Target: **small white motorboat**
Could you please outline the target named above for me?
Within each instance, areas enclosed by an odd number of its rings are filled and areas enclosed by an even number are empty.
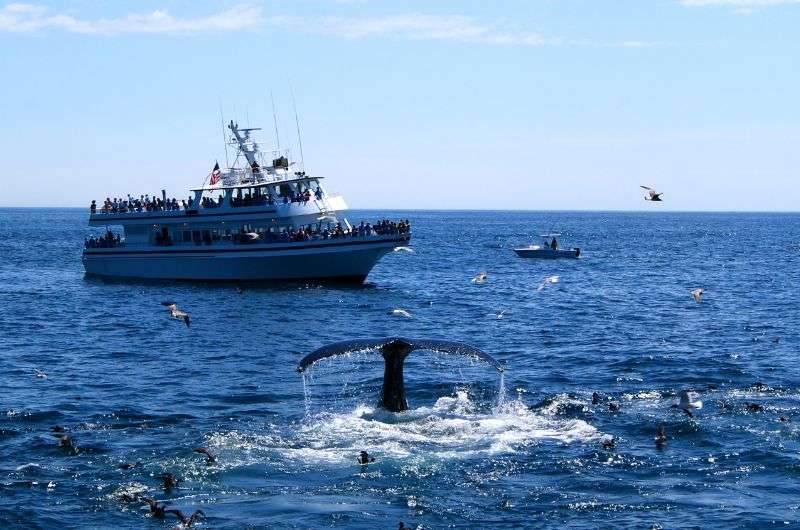
[[[561,234],[542,234],[543,242],[541,245],[531,245],[524,247],[513,248],[514,252],[520,257],[527,258],[549,259],[570,258],[578,258],[581,252],[579,248],[559,248],[556,242],[555,238],[561,236]],[[547,238],[553,239],[548,243]]]

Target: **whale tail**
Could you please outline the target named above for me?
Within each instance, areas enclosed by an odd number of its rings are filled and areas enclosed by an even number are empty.
[[[439,353],[465,356],[488,363],[501,373],[505,367],[486,353],[468,344],[453,341],[420,339],[411,340],[397,337],[390,337],[381,339],[361,339],[339,342],[322,347],[304,357],[297,368],[298,372],[302,372],[321,359],[365,351],[379,350],[384,360],[384,376],[379,405],[392,412],[399,412],[409,409],[405,395],[403,369],[406,357],[415,350],[427,350]]]

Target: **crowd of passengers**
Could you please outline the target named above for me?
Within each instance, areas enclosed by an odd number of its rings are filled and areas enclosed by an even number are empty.
[[[121,244],[120,236],[115,234],[109,230],[105,235],[97,237],[89,237],[85,242],[85,248],[110,248],[120,246]]]
[[[391,235],[406,234],[410,232],[410,224],[408,219],[397,222],[386,220],[381,220],[373,224],[361,222],[360,224],[349,229],[343,227],[341,223],[337,223],[335,227],[316,228],[312,225],[291,229],[285,229],[277,233],[268,231],[258,235],[258,239],[252,238],[243,230],[233,236],[235,243],[276,242],[300,242],[320,239],[324,240],[344,238],[353,238],[380,235]]]
[[[178,202],[175,198],[164,200],[154,195],[152,198],[148,195],[142,195],[138,198],[134,198],[129,195],[127,199],[116,198],[112,199],[108,198],[104,200],[102,208],[98,210],[103,213],[117,213],[167,211],[175,211],[182,208],[187,209],[187,202],[182,200],[180,206]],[[90,213],[93,214],[97,213],[98,207],[95,200],[92,200],[90,206]]]
[[[276,198],[271,192],[264,194],[257,193],[253,194],[247,193],[241,197],[232,197],[232,207],[242,207],[264,205],[274,205],[280,202],[284,204],[295,203],[307,204],[311,199],[313,193],[308,189],[298,193],[290,188],[287,195],[280,195]],[[323,193],[321,188],[317,187],[313,194],[317,200],[322,199]]]
[[[193,199],[179,201],[175,198],[164,200],[156,196],[142,195],[137,199],[128,195],[128,199],[120,198],[106,198],[100,209],[94,199],[90,203],[90,213],[94,215],[98,212],[107,213],[160,212],[167,211],[190,210],[195,207]],[[288,195],[279,195],[277,199],[272,193],[262,194],[258,193],[252,194],[248,193],[241,197],[235,196],[231,198],[232,206],[239,207],[266,205],[297,203],[306,204],[311,200],[312,192],[308,189],[299,193],[289,189]],[[217,200],[207,197],[201,199],[202,208],[213,208],[222,206],[225,198],[220,194]],[[312,195],[318,200],[322,199],[324,191],[318,186]]]

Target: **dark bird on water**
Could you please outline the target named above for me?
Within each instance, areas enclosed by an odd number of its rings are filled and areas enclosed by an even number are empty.
[[[608,407],[609,411],[612,412],[618,412],[620,409],[620,405],[614,402],[609,402]]]
[[[165,473],[158,477],[162,482],[162,486],[165,491],[170,491],[173,487],[177,487],[180,481],[180,480],[171,473]]]
[[[169,310],[171,318],[182,320],[188,328],[190,325],[190,318],[189,314],[182,310],[178,309],[176,302],[170,301],[162,301],[161,305],[165,306]]]
[[[592,397],[592,401],[590,402],[594,405],[595,405],[599,404],[600,400],[600,397],[598,393],[597,392],[593,392]]]
[[[166,508],[166,504],[158,502],[154,499],[147,497],[141,497],[141,499],[149,505],[150,512],[151,516],[156,518],[163,519],[165,516]]]
[[[116,466],[120,469],[125,470],[129,470],[134,468],[140,465],[142,463],[140,462],[131,463],[129,462],[123,462],[125,463],[121,463]]]
[[[60,435],[59,438],[58,447],[64,450],[74,453],[77,449],[71,437],[67,435]]]
[[[359,464],[364,465],[375,461],[375,458],[370,456],[367,452],[362,450],[359,455],[357,459]]]
[[[639,186],[644,189],[649,193],[645,196],[645,200],[649,201],[658,202],[662,202],[661,196],[664,193],[659,193],[655,190],[649,187],[645,186]]]
[[[426,350],[438,353],[465,356],[488,363],[499,372],[504,372],[504,366],[483,351],[464,343],[444,340],[410,339],[390,337],[381,339],[362,339],[339,342],[317,349],[302,359],[297,369],[301,373],[321,359],[364,351],[379,350],[384,360],[384,375],[379,404],[383,408],[392,412],[400,412],[408,410],[408,403],[405,395],[403,370],[406,357],[415,350]]]
[[[613,435],[608,435],[610,436],[606,436],[601,440],[601,444],[604,449],[609,450],[614,449],[615,447],[615,439]]]
[[[194,452],[205,455],[207,464],[211,464],[216,463],[217,460],[215,455],[210,452],[207,448],[201,447],[193,449]]]
[[[659,425],[654,439],[657,446],[663,446],[666,442],[667,438],[666,435],[666,431],[664,425]]]
[[[748,403],[746,406],[746,410],[749,412],[754,413],[763,411],[763,406],[759,404],[755,403]]]
[[[61,433],[66,432],[66,429],[63,427],[59,425],[56,425],[50,428],[51,432],[57,433]]]
[[[198,518],[205,515],[202,510],[196,510],[189,516],[184,515],[182,511],[177,509],[170,509],[166,511],[165,509],[166,513],[171,513],[175,515],[180,521],[183,527],[186,528],[190,527]]]

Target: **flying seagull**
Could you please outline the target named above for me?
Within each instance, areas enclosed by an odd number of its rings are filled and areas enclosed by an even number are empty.
[[[404,309],[397,308],[399,309],[393,309],[389,311],[388,310],[388,315],[401,316],[405,318],[412,318],[412,317],[411,313]]]
[[[692,296],[697,303],[701,303],[702,299],[702,294],[704,293],[704,289],[700,288],[697,288],[690,291],[690,292]]]
[[[639,186],[648,191],[648,195],[645,196],[645,200],[656,202],[662,202],[661,196],[664,193],[659,193],[655,190],[649,187],[645,186]]]
[[[485,282],[489,274],[485,271],[480,271],[472,280],[472,282],[477,284],[481,284]]]
[[[398,247],[394,247],[393,252],[403,252],[414,253],[415,251],[411,248],[407,246],[396,246]]]
[[[552,275],[554,276],[545,277],[540,284],[537,290],[541,291],[547,287],[548,285],[558,283],[559,281],[559,276],[557,275]]]
[[[691,409],[699,409],[703,407],[702,401],[698,400],[696,401],[692,401],[692,398],[696,397],[696,395],[686,390],[681,390],[678,395],[679,397],[679,402],[677,405],[673,405],[674,408],[678,408],[684,411],[689,417],[693,417]]]
[[[170,317],[176,319],[182,319],[186,326],[189,327],[190,325],[190,319],[189,314],[179,309],[178,308],[176,302],[170,301],[164,301],[160,304],[164,306],[170,311]]]

